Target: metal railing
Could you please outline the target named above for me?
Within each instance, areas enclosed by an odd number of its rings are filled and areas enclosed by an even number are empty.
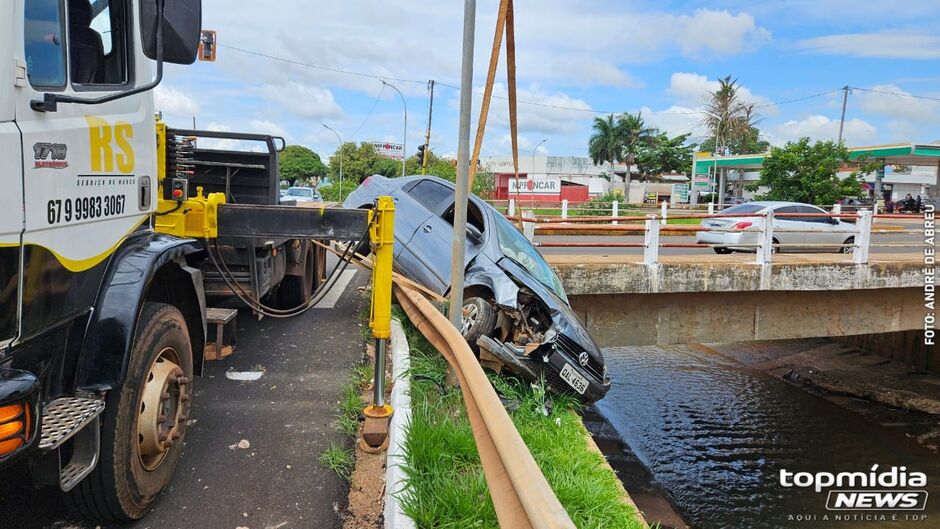
[[[868,264],[872,247],[922,247],[922,242],[907,241],[897,242],[872,242],[872,236],[883,234],[920,234],[923,230],[911,229],[875,229],[873,220],[878,219],[911,219],[911,215],[893,214],[874,215],[871,211],[863,210],[856,213],[829,214],[825,213],[780,213],[766,212],[746,214],[676,215],[669,217],[654,215],[645,216],[569,217],[565,219],[540,217],[525,214],[521,217],[506,217],[510,220],[521,222],[527,236],[532,240],[538,229],[581,235],[643,235],[643,242],[592,241],[584,242],[534,242],[535,246],[549,248],[601,247],[606,248],[644,248],[644,264],[659,264],[660,248],[687,248],[753,250],[756,255],[755,262],[760,265],[771,264],[775,253],[783,247],[800,249],[839,248],[841,253],[851,253],[854,264]],[[692,235],[705,232],[734,233],[757,233],[756,242],[738,242],[723,244],[661,242],[660,236],[663,232]],[[843,229],[827,231],[785,228],[773,225],[775,219],[785,220],[789,218],[836,218],[856,221],[840,223]],[[794,243],[781,244],[773,235],[783,233],[843,234],[842,244]],[[753,219],[753,222],[740,222],[730,227],[714,227],[684,224],[668,225],[668,219],[676,220],[693,219],[728,219]],[[643,224],[620,224],[618,223],[642,220]]]

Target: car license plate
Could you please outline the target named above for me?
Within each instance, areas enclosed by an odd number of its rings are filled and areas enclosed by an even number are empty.
[[[561,369],[560,374],[561,378],[565,381],[580,394],[584,394],[587,389],[588,385],[587,379],[576,371],[570,364],[566,363],[564,367]]]

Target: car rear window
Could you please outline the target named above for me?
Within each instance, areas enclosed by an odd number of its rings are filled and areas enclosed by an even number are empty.
[[[766,206],[755,204],[740,204],[722,211],[721,212],[722,215],[727,214],[745,214],[756,213],[764,209]]]

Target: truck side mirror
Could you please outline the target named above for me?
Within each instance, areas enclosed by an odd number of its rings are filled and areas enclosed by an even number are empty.
[[[163,13],[163,62],[190,65],[196,60],[201,34],[201,0],[162,0],[164,2]],[[148,58],[159,61],[157,40],[159,16],[157,3],[161,0],[141,0],[140,5],[140,23],[143,51]]]

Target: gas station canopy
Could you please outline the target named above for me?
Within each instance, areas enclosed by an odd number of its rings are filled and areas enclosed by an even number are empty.
[[[850,159],[854,161],[879,161],[889,165],[906,165],[940,167],[940,144],[922,144],[904,143],[884,145],[856,147],[849,148]],[[747,171],[760,170],[767,153],[761,154],[749,154],[729,156],[704,156],[696,157],[695,163],[698,168],[715,168]]]

